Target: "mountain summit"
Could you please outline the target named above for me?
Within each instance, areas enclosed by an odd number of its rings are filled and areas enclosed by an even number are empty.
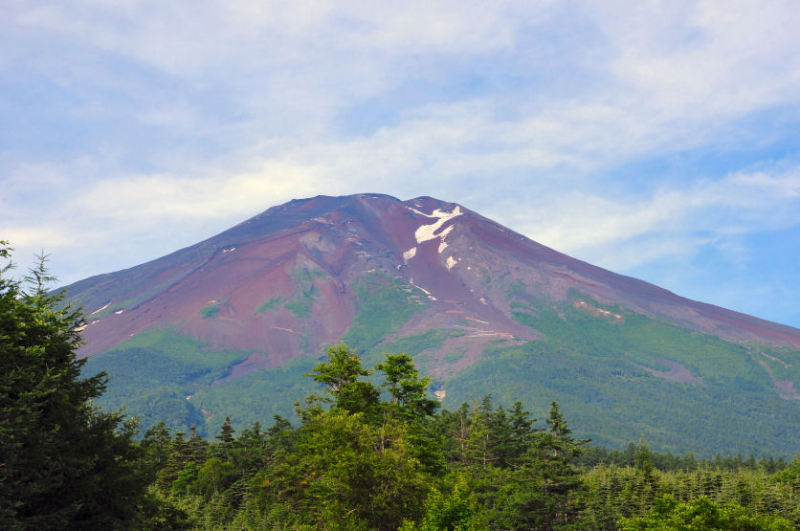
[[[774,450],[790,451],[779,439],[780,423],[800,422],[800,371],[800,330],[686,299],[647,283],[604,270],[547,248],[462,206],[425,196],[406,201],[375,193],[343,197],[319,196],[278,205],[208,240],[131,269],[90,278],[68,287],[69,297],[88,311],[81,356],[91,356],[89,368],[110,371],[109,400],[150,421],[170,420],[177,425],[195,424],[213,429],[229,414],[243,424],[266,414],[289,411],[291,402],[311,385],[298,376],[330,345],[343,340],[374,362],[385,352],[408,351],[435,381],[437,395],[450,407],[491,393],[502,403],[520,399],[531,409],[554,399],[560,401],[580,433],[614,445],[644,436],[658,448],[679,450],[696,444],[697,436],[684,432],[702,410],[720,430],[701,440],[704,448],[744,450],[757,443],[724,433],[735,415],[730,406],[764,412],[762,438],[775,437]]]

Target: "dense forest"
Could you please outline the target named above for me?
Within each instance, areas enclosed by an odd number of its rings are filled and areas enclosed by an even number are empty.
[[[310,376],[325,385],[325,396],[310,396],[298,410],[302,420],[297,428],[279,416],[266,430],[257,424],[235,435],[228,419],[213,443],[193,434],[170,434],[163,425],[149,430],[140,444],[153,480],[148,491],[169,509],[161,523],[209,529],[227,528],[458,529],[674,529],[692,523],[691,529],[794,529],[800,520],[800,460],[791,461],[734,457],[700,461],[690,455],[681,457],[650,452],[645,443],[633,444],[623,451],[591,447],[573,437],[555,402],[540,427],[518,401],[509,409],[493,405],[489,396],[473,407],[466,404],[456,411],[437,411],[437,403],[426,396],[426,378],[420,378],[409,355],[390,355],[374,369],[384,376],[381,388],[363,380],[371,373],[362,367],[358,355],[342,345],[329,349],[327,361],[320,363]]]
[[[555,401],[539,422],[518,402],[504,408],[489,397],[453,411],[442,410],[428,392],[429,379],[420,376],[409,354],[388,354],[372,369],[365,368],[358,354],[344,345],[330,347],[325,358],[308,375],[320,388],[297,405],[297,425],[279,416],[235,433],[229,418],[212,441],[195,433],[171,432],[163,423],[138,434],[135,421],[95,408],[92,401],[104,392],[105,376],[82,377],[83,362],[75,357],[82,317],[44,289],[49,278],[43,263],[28,276],[28,287],[0,276],[0,527],[6,529],[278,529],[795,529],[800,523],[800,461],[727,457],[704,460],[651,452],[643,440],[622,450],[607,450],[575,438]],[[0,257],[8,257],[9,249],[0,242]]]

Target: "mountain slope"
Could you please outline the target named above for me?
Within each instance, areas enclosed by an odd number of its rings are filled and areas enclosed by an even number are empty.
[[[794,453],[784,433],[800,423],[800,371],[800,330],[689,300],[645,282],[615,274],[544,247],[461,206],[427,197],[404,201],[380,194],[300,199],[273,208],[199,244],[127,270],[87,279],[67,287],[72,301],[87,308],[86,344],[80,354],[91,357],[89,369],[107,369],[112,375],[108,404],[126,403],[131,412],[144,415],[146,423],[165,417],[177,425],[196,424],[213,432],[227,413],[243,423],[290,411],[292,401],[312,388],[302,377],[327,345],[343,339],[372,362],[388,351],[408,351],[436,381],[436,390],[448,408],[490,392],[507,403],[519,399],[539,412],[552,398],[561,401],[579,433],[615,445],[643,436],[662,449],[753,450]],[[707,436],[696,435],[691,427],[700,421],[711,430]],[[748,434],[747,423],[760,431],[757,442]],[[737,421],[743,431],[729,433]]]

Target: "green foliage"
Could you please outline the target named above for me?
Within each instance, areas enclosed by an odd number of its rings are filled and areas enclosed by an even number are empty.
[[[777,482],[787,484],[795,484],[800,485],[800,454],[797,454],[790,464],[784,469],[776,473],[772,479]]]
[[[650,470],[632,466],[596,465],[584,472],[583,479],[587,489],[586,502],[587,526],[605,529],[616,529],[617,522],[624,518],[630,520],[630,524],[666,520],[665,511],[671,512],[676,503],[658,508],[658,500],[667,496],[677,502],[692,502],[702,496],[719,508],[714,511],[720,515],[728,507],[738,507],[734,513],[752,516],[780,516],[796,525],[800,520],[800,484],[788,484],[775,480],[767,460],[760,464],[754,460],[728,459],[715,458],[711,461],[697,461],[687,456],[680,460],[688,467],[666,470],[661,470],[655,467]],[[652,453],[651,458],[654,463],[663,462],[663,457]],[[685,514],[691,510],[692,504],[688,504],[678,513]],[[761,529],[757,527],[741,526],[735,529]],[[737,461],[742,464],[736,468],[728,466]],[[707,503],[702,503],[701,507],[709,508]]]
[[[419,334],[396,338],[393,340],[385,343],[381,343],[375,350],[379,350],[386,353],[401,353],[408,352],[419,353],[429,349],[437,349],[442,347],[445,341],[451,338],[460,337],[466,334],[465,331],[457,329],[431,329]]]
[[[444,358],[446,362],[450,363],[454,363],[460,360],[463,356],[465,352],[465,349],[461,349],[461,350],[454,352],[446,354]]]
[[[431,489],[425,504],[426,515],[417,529],[424,530],[451,530],[455,531],[468,530],[474,528],[474,516],[479,510],[476,496],[471,492],[466,475],[458,474],[451,488],[443,493],[435,488]]]
[[[237,477],[237,473],[232,462],[224,461],[217,457],[210,457],[196,473],[196,481],[194,490],[206,498],[210,498],[224,490],[225,487],[233,483]]]
[[[317,364],[312,373],[306,374],[316,381],[326,386],[326,390],[333,398],[333,406],[351,413],[362,413],[368,415],[375,415],[379,400],[379,390],[370,383],[361,380],[362,376],[367,376],[372,372],[361,367],[361,358],[356,352],[349,349],[343,344],[327,348],[328,361]]]
[[[672,497],[667,495],[655,501],[652,511],[648,516],[622,519],[618,524],[622,531],[688,529],[701,531],[705,530],[770,531],[788,531],[794,528],[788,520],[775,515],[753,515],[737,504],[731,503],[721,506],[702,496],[689,502],[679,503]]]
[[[311,308],[315,298],[319,293],[318,289],[314,284],[314,278],[323,278],[326,276],[321,271],[304,268],[299,268],[292,271],[291,276],[295,280],[296,290],[295,295],[293,300],[285,304],[284,307],[294,313],[297,317],[304,318],[310,317],[311,313]]]
[[[211,434],[217,433],[222,425],[226,416],[230,416],[234,428],[239,431],[259,419],[268,419],[276,415],[294,418],[294,404],[313,391],[315,387],[314,382],[301,376],[313,369],[316,359],[310,356],[300,356],[279,367],[256,371],[234,380],[218,381],[214,386],[205,386],[194,392],[190,401],[183,400],[195,408],[204,410],[212,415],[201,418],[205,425],[204,433]]]
[[[96,402],[109,409],[125,408],[138,413],[143,430],[163,421],[175,429],[187,431],[194,425],[204,434],[206,421],[202,411],[203,405],[194,401],[193,395],[201,389],[213,389],[210,384],[223,378],[232,366],[248,357],[249,353],[217,351],[210,350],[206,344],[178,333],[170,328],[154,328],[139,334],[104,354],[91,357],[86,365],[85,371],[90,372],[104,371],[108,373],[111,384],[107,393]]]
[[[219,433],[216,438],[224,445],[228,445],[233,442],[234,438],[233,436],[234,430],[232,426],[230,417],[226,417],[224,422],[221,428]]]
[[[371,273],[358,281],[354,287],[358,299],[359,307],[351,326],[342,338],[343,342],[360,351],[367,351],[383,340],[387,335],[397,332],[408,319],[426,303],[419,289],[398,278],[391,278],[379,273]]]
[[[316,365],[309,376],[324,385],[330,397],[331,410],[325,412],[313,398],[309,407],[301,410],[302,425],[295,430],[283,417],[275,417],[275,424],[265,433],[257,425],[243,430],[237,440],[231,422],[225,420],[215,443],[192,445],[193,437],[187,441],[179,434],[167,444],[160,428],[153,428],[146,438],[149,455],[163,463],[156,483],[160,497],[194,516],[194,525],[203,528],[234,526],[300,528],[326,522],[329,527],[345,529],[395,529],[407,518],[420,518],[429,488],[425,452],[427,447],[420,443],[418,422],[423,421],[430,410],[425,404],[425,380],[420,380],[407,355],[389,357],[383,370],[391,376],[387,386],[395,390],[391,403],[380,404],[378,389],[362,379],[371,372],[362,367],[358,356],[343,345],[329,348],[327,360]],[[413,419],[402,421],[404,408],[418,412]],[[164,457],[159,450],[169,446],[169,457]]]
[[[794,401],[780,398],[761,362],[772,356],[800,368],[800,358],[796,352],[729,343],[718,338],[694,332],[573,294],[573,299],[555,306],[536,303],[520,282],[508,288],[514,319],[540,332],[543,339],[524,344],[490,346],[478,362],[447,380],[446,408],[491,393],[504,404],[520,399],[529,407],[544,410],[552,399],[557,400],[579,428],[581,436],[590,436],[601,444],[621,448],[629,441],[644,437],[654,449],[677,452],[696,451],[706,457],[716,452],[790,455],[796,451],[791,427],[800,424],[800,412]],[[675,376],[667,362],[686,369]],[[597,309],[620,315],[621,319],[604,317]]]
[[[438,413],[426,394],[427,379],[420,377],[410,355],[389,353],[372,371],[363,367],[359,355],[342,344],[329,349],[326,360],[316,364],[308,375],[326,390],[327,399],[311,396],[299,410],[300,424],[296,428],[280,415],[266,432],[257,423],[236,435],[232,421],[224,420],[215,442],[207,443],[194,434],[187,440],[180,432],[171,439],[163,424],[148,431],[142,443],[148,470],[157,470],[152,488],[159,502],[161,521],[202,529],[238,528],[287,529],[420,529],[788,529],[800,522],[800,482],[796,481],[796,463],[717,458],[703,463],[690,456],[675,458],[651,452],[644,442],[621,451],[585,448],[585,441],[575,439],[557,403],[552,403],[541,427],[517,401],[510,410],[494,404],[489,395],[472,407]],[[577,466],[584,459],[621,461],[621,467],[596,462],[583,470]]]
[[[429,398],[426,391],[432,381],[429,377],[421,378],[410,356],[406,354],[387,354],[384,362],[377,365],[376,370],[385,374],[385,380],[383,387],[389,392],[389,403],[384,406],[385,413],[390,419],[403,418],[410,421],[431,416],[439,406],[438,401]]]
[[[329,413],[316,416],[302,429],[297,446],[297,465],[278,468],[274,484],[279,493],[277,498],[293,506],[305,507],[302,515],[303,523],[331,522],[346,528],[396,529],[405,517],[418,517],[427,490],[424,473],[414,458],[409,439],[402,425],[394,424],[381,428],[371,425],[361,413],[352,414],[338,409]],[[392,444],[379,444],[381,440]]]
[[[279,305],[283,302],[283,298],[279,296],[275,296],[277,297],[272,297],[265,303],[259,307],[256,311],[256,313],[263,313],[268,310],[273,310],[277,309]]]
[[[216,317],[220,309],[218,303],[213,303],[215,304],[210,304],[203,307],[198,312],[204,319],[208,319]]]
[[[579,499],[582,485],[578,471],[572,464],[585,441],[576,441],[570,437],[570,431],[556,403],[552,403],[548,422],[549,430],[527,432],[527,444],[522,453],[516,457],[516,465],[511,461],[487,471],[487,461],[501,454],[503,438],[508,438],[514,430],[501,408],[494,412],[485,401],[478,413],[476,425],[479,429],[484,473],[478,476],[478,496],[488,508],[487,517],[494,527],[521,529],[552,529],[577,523],[582,508]]]
[[[144,497],[147,478],[137,464],[140,455],[133,439],[136,429],[135,423],[127,422],[121,414],[100,411],[92,406],[92,401],[101,395],[105,387],[104,374],[81,379],[81,369],[85,362],[75,357],[81,339],[76,329],[83,321],[81,313],[62,303],[62,295],[47,294],[45,285],[52,280],[45,267],[46,258],[42,256],[38,265],[26,278],[28,289],[1,276],[9,269],[7,264],[0,268],[0,416],[0,527],[7,529],[87,529],[132,528],[143,518]],[[10,251],[5,242],[0,242],[0,258],[9,259]]]
[[[430,350],[437,350],[441,348],[448,339],[463,336],[466,332],[459,329],[431,329],[422,333],[403,337],[397,337],[390,341],[382,342],[363,352],[363,358],[370,363],[378,363],[386,353],[400,353],[411,352],[415,353],[414,357],[417,362],[422,364],[429,360],[428,356],[424,352]]]
[[[313,303],[313,294],[305,297],[299,298],[285,304],[284,307],[300,318],[308,318],[311,314],[311,307]]]

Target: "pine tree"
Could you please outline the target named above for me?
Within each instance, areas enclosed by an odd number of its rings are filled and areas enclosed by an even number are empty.
[[[40,529],[63,528],[88,529],[119,529],[134,526],[139,517],[147,479],[145,467],[138,466],[139,451],[133,439],[136,429],[119,414],[102,412],[92,406],[92,400],[100,396],[105,388],[105,374],[82,378],[81,371],[85,361],[76,359],[76,351],[81,341],[78,328],[82,321],[82,313],[62,304],[62,295],[47,294],[46,285],[54,279],[46,273],[46,256],[41,256],[38,264],[26,278],[27,290],[17,281],[1,277],[9,267],[0,268],[0,527],[7,529]],[[0,258],[9,259],[10,251],[5,242],[0,242]]]
[[[509,464],[516,465],[527,450],[531,442],[533,436],[532,425],[535,419],[531,419],[528,411],[523,410],[521,402],[517,400],[514,404],[509,416],[510,432],[510,438],[507,459]]]
[[[513,526],[519,528],[553,529],[574,523],[580,512],[579,495],[582,484],[578,471],[573,465],[573,460],[581,453],[581,446],[589,441],[572,439],[571,432],[556,402],[552,402],[549,417],[546,422],[550,426],[548,431],[535,433],[533,444],[522,467],[514,472],[514,477],[518,483],[509,497],[511,508],[517,516]]]
[[[227,445],[231,444],[234,440],[234,430],[232,426],[230,417],[226,417],[219,434],[215,437],[220,441],[222,445]]]

